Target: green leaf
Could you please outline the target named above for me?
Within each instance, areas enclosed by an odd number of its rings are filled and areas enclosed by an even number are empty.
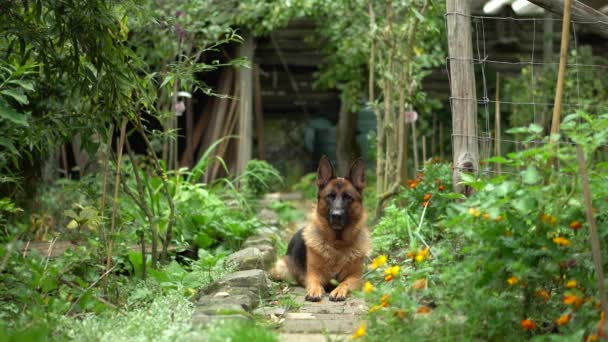
[[[30,114],[26,113],[20,113],[13,108],[5,104],[0,103],[0,119],[11,121],[14,124],[26,127],[29,126],[28,119]]]
[[[30,82],[19,80],[10,80],[6,83],[17,85],[24,89],[25,89],[28,91],[33,91],[35,90],[33,84]]]
[[[537,169],[533,165],[529,165],[527,169],[523,172],[522,177],[524,179],[522,179],[525,184],[534,184],[539,182],[542,178],[539,173]]]
[[[0,93],[11,97],[21,104],[25,105],[29,103],[29,102],[26,95],[21,94],[13,89],[7,89],[0,91]]]

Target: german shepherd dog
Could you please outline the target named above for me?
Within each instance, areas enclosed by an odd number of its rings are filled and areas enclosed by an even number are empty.
[[[361,158],[354,162],[347,177],[336,177],[334,169],[328,158],[324,156],[320,160],[317,175],[317,204],[310,216],[310,220],[307,226],[301,229],[292,237],[285,256],[278,260],[270,274],[274,279],[293,280],[306,287],[306,301],[320,302],[326,290],[331,290],[332,284],[340,283],[330,292],[329,301],[344,301],[349,292],[361,287],[364,259],[372,249],[366,221],[367,217],[362,204],[362,192],[365,186],[364,177],[364,163]]]

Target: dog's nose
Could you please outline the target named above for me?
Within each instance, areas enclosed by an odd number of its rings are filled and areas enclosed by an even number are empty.
[[[344,216],[344,211],[342,210],[332,210],[330,213],[330,218],[332,222],[341,222]]]

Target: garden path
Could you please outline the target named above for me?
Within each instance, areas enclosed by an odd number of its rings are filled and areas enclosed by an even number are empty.
[[[279,334],[280,341],[291,342],[313,342],[330,340],[335,341],[347,340],[360,324],[363,315],[366,311],[366,305],[363,299],[351,297],[342,302],[335,302],[329,301],[327,293],[320,302],[309,302],[304,300],[305,290],[299,287],[286,287],[279,290],[285,295],[292,296],[295,303],[292,308],[288,309],[283,315],[279,329]],[[306,218],[300,221],[290,222],[280,234],[286,244],[295,232],[306,224]],[[314,206],[313,201],[302,199],[288,201],[296,208],[308,214]]]

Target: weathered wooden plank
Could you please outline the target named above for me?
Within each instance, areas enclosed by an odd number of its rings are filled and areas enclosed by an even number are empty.
[[[588,27],[595,33],[605,38],[608,38],[608,16],[590,7],[579,1],[573,0],[571,7],[571,19],[582,24],[583,25]],[[548,11],[556,14],[561,17],[564,11],[564,0],[528,0],[531,2],[543,8]]]

